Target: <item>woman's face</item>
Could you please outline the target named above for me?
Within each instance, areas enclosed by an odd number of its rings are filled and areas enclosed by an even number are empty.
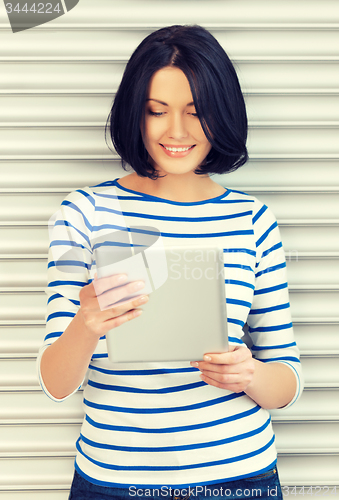
[[[160,174],[182,174],[194,171],[204,160],[211,149],[211,145],[207,139],[197,116],[189,83],[185,75],[178,67],[166,67],[154,73],[150,81],[145,108],[145,129],[143,133],[143,140],[150,157],[150,161]]]

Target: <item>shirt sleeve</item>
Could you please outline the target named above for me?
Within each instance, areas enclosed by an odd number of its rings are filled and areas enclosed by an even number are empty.
[[[48,258],[47,280],[48,284],[46,290],[47,299],[46,320],[46,333],[44,341],[39,351],[37,362],[38,375],[40,384],[45,393],[54,401],[62,401],[70,396],[76,391],[62,399],[56,399],[49,392],[45,386],[41,375],[40,364],[43,352],[60,337],[76,314],[80,306],[79,295],[81,288],[91,282],[92,252],[90,236],[92,228],[90,221],[95,208],[94,200],[89,190],[83,190],[75,191],[66,197],[59,209],[49,220],[49,232],[50,242]]]
[[[294,338],[289,299],[285,256],[276,219],[267,206],[255,202],[256,209],[253,214],[253,224],[256,246],[256,256],[255,285],[253,301],[247,322],[249,328],[248,332],[253,342],[251,349],[255,358],[265,363],[278,362],[283,363],[291,369],[296,377],[297,387],[294,397],[284,409],[292,405],[300,396],[303,389],[303,381],[299,350]]]

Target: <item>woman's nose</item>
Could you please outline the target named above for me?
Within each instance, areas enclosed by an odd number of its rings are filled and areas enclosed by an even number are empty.
[[[187,137],[188,133],[184,117],[182,115],[176,114],[171,117],[170,120],[168,132],[168,136],[174,139],[181,139]]]

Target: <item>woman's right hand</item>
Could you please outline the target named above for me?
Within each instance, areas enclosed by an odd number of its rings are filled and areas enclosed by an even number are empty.
[[[83,287],[80,292],[80,308],[62,335],[43,352],[40,368],[41,376],[47,390],[56,399],[62,399],[74,392],[84,380],[89,364],[100,338],[110,330],[140,315],[141,311],[138,307],[148,301],[148,295],[136,296],[127,300],[122,300],[145,287],[144,282],[134,282],[126,283],[126,279],[119,279],[120,274],[103,278],[95,278],[93,282]],[[118,304],[113,304],[121,300]]]
[[[98,279],[96,276],[92,283],[83,287],[80,292],[80,308],[78,312],[82,317],[87,330],[93,335],[99,338],[104,335],[111,329],[115,328],[126,322],[138,317],[143,311],[137,308],[148,301],[148,295],[143,295],[135,296],[118,304],[115,303],[144,288],[145,284],[143,281],[136,281],[125,284],[127,279],[127,275],[113,275],[108,277]]]

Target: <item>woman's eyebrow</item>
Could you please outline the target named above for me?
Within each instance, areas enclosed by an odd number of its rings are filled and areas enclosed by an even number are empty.
[[[149,98],[150,99],[146,99],[146,102],[150,101],[154,101],[165,106],[168,106],[168,104],[162,101],[157,99]],[[193,101],[189,103],[185,106],[194,106],[194,102]]]

